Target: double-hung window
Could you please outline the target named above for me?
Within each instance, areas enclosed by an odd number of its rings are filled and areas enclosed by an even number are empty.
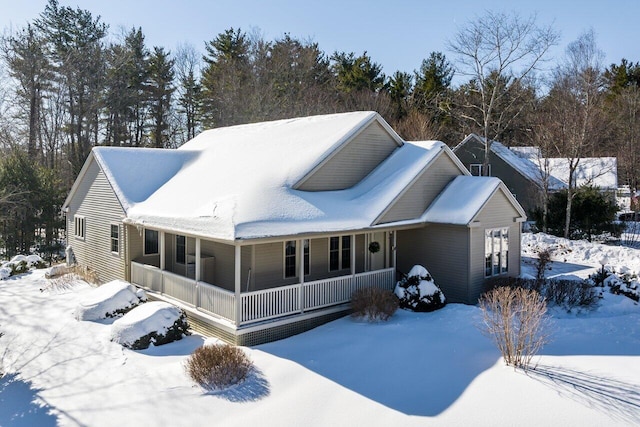
[[[296,252],[297,242],[294,240],[284,242],[284,278],[290,278],[297,277],[298,275],[297,250]],[[302,259],[305,276],[309,274],[310,268],[310,241],[307,239],[302,240]]]
[[[485,230],[485,276],[488,277],[506,273],[508,272],[508,263],[509,241],[508,228],[499,228],[495,229],[489,229]]]
[[[86,225],[85,218],[84,216],[75,215],[74,218],[74,235],[76,238],[84,240],[85,238]]]
[[[337,236],[329,238],[329,271],[336,271],[342,269],[349,269],[351,266],[351,236]]]
[[[110,227],[110,232],[111,252],[114,253],[119,253],[119,239],[120,241],[119,234],[119,225],[117,224],[111,224]]]
[[[483,172],[483,164],[470,164],[469,168],[471,175],[476,176],[481,176],[485,175]],[[486,175],[488,176],[492,176],[491,167],[491,163],[490,165],[489,163],[488,168]]]

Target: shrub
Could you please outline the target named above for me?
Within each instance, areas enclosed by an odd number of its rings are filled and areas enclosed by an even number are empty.
[[[484,294],[479,301],[479,306],[482,312],[483,320],[481,330],[492,338],[501,353],[506,364],[511,366],[528,369],[532,358],[543,346],[548,341],[547,330],[546,304],[544,300],[536,291],[524,288],[498,287]]]
[[[549,263],[551,262],[552,256],[552,252],[550,248],[546,248],[538,250],[538,258],[535,265],[536,267],[536,279],[540,281],[540,280],[544,280],[544,275]]]
[[[534,279],[511,277],[504,277],[494,278],[488,281],[487,290],[503,287],[516,288],[521,288],[534,291],[538,293],[545,299],[547,303],[562,307],[568,310],[579,307],[589,308],[596,304],[599,298],[599,292],[589,281],[585,280],[551,279]]]
[[[198,348],[188,357],[185,364],[185,368],[190,378],[205,389],[210,391],[221,390],[242,382],[247,376],[253,367],[252,363],[241,348],[225,344],[218,345],[206,345]]]
[[[414,311],[421,312],[429,312],[442,308],[445,304],[445,297],[441,290],[435,283],[432,277],[424,267],[420,266],[414,266],[406,277],[397,282],[394,293],[398,298],[400,307]]]
[[[394,314],[398,307],[398,300],[393,293],[377,288],[363,288],[354,292],[352,296],[352,306],[353,312],[352,316],[363,318],[371,322],[382,320],[386,321]]]

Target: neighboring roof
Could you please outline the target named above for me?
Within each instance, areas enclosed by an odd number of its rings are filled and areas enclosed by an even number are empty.
[[[404,142],[391,130],[390,135],[399,146],[380,164],[357,184],[347,189],[334,191],[304,191],[294,189],[296,183],[366,126],[377,120],[387,129],[387,123],[375,112],[356,112],[291,119],[214,129],[202,133],[176,150],[166,149],[95,147],[85,166],[95,159],[110,183],[126,214],[126,222],[173,232],[224,240],[249,239],[312,233],[341,232],[371,228],[378,217],[416,178],[439,155],[444,153],[452,158],[464,175],[468,173],[444,143],[436,141]],[[489,181],[468,176],[470,185],[483,195],[488,191],[484,186]],[[473,197],[458,199],[457,205],[460,210],[475,209],[474,202],[478,196],[474,193]],[[423,218],[402,221],[407,224],[424,222]]]
[[[567,158],[542,158],[539,147],[507,147],[497,141],[492,141],[490,150],[522,175],[543,188],[544,177],[548,174],[548,189],[557,190],[567,187],[569,171]],[[617,159],[613,157],[600,157],[598,158],[584,158],[580,159],[576,173],[577,181],[577,186],[588,185],[593,185],[603,189],[617,189]],[[470,134],[459,144],[454,148],[454,152],[458,150],[473,138],[484,145],[484,138],[474,134]]]
[[[575,175],[577,186],[591,185],[606,190],[614,190],[618,188],[617,173],[617,157],[598,157],[594,158],[580,158]],[[569,161],[564,158],[548,158],[549,164],[549,169],[552,175],[556,177],[563,182],[565,188],[568,184],[569,170]]]
[[[515,201],[500,179],[492,177],[458,176],[448,185],[432,203],[425,212],[421,219],[428,223],[434,223],[460,225],[468,225],[475,217],[496,191],[501,188],[506,197],[512,200],[512,204],[523,219],[526,215],[520,206]]]

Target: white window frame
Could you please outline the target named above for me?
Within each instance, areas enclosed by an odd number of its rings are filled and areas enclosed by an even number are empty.
[[[492,277],[507,274],[509,269],[509,227],[498,228],[486,229],[484,236],[485,240],[484,273],[485,277]]]
[[[469,165],[469,170],[472,176],[484,176],[483,173],[483,164],[479,163],[474,163]],[[491,164],[488,164],[488,175],[486,176],[492,176],[492,171]],[[477,173],[474,173],[474,169],[475,169]]]
[[[86,220],[85,216],[79,215],[74,215],[74,237],[78,240],[82,240],[84,241],[86,237]]]
[[[121,237],[120,225],[116,223],[111,223],[109,228],[110,234],[110,245],[111,253],[119,255],[120,253],[120,235]],[[117,235],[114,239],[113,232],[113,227],[116,227],[117,233]],[[113,250],[114,242],[115,240],[117,250],[115,251]]]
[[[328,246],[328,270],[332,272],[350,269],[351,267],[351,253],[354,249],[354,243],[351,235],[342,235],[338,236],[333,236],[329,237]],[[338,269],[332,269],[331,262],[331,239],[336,238],[338,239]],[[349,253],[346,259],[348,265],[344,268],[345,257],[343,257],[344,247],[343,243],[345,238],[349,238]]]
[[[148,229],[144,229],[143,236],[143,255],[158,255],[159,253],[159,247],[160,241],[159,236],[159,232],[158,230]],[[147,249],[146,244],[147,240],[146,235],[147,231],[156,233],[156,241],[157,251],[155,252],[147,252],[146,249]]]

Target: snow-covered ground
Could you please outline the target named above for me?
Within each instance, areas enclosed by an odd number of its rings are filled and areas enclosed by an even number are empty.
[[[475,426],[527,425],[605,426],[640,425],[640,307],[630,299],[606,292],[598,308],[589,313],[567,313],[557,309],[553,312],[553,341],[542,350],[535,370],[525,373],[505,366],[490,340],[478,331],[479,308],[454,303],[432,313],[413,313],[400,310],[387,322],[372,324],[343,318],[289,339],[245,349],[257,368],[249,380],[227,391],[207,394],[189,380],[184,371],[184,359],[206,339],[195,334],[180,341],[142,351],[130,351],[108,340],[112,319],[91,322],[74,320],[74,309],[92,288],[83,283],[57,290],[48,287],[42,270],[0,281],[0,365],[7,374],[0,381],[0,426],[222,425],[227,426],[360,426],[420,425]],[[583,277],[599,267],[605,255],[608,266],[639,271],[640,251],[546,237],[525,235],[522,254],[527,257],[535,253],[534,245],[563,245],[549,274],[565,272]],[[532,261],[525,259],[525,270],[532,271]]]

